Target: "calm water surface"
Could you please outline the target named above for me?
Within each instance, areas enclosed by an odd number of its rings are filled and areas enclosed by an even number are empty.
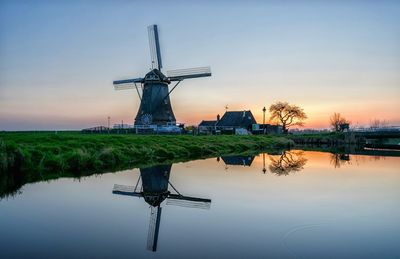
[[[261,154],[255,157],[242,156],[207,159],[143,169],[136,169],[78,179],[62,179],[25,185],[18,195],[0,200],[0,258],[7,258],[179,258],[242,258],[246,257],[265,258],[400,258],[400,158],[353,155],[337,155],[329,153],[295,151],[278,154]]]

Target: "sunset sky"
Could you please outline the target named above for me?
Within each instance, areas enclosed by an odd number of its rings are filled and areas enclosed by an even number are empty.
[[[262,123],[262,108],[276,101],[285,101],[301,106],[307,114],[306,128],[327,128],[330,114],[340,112],[355,125],[367,125],[374,118],[387,120],[391,125],[400,125],[400,1],[217,1],[129,1],[4,1],[0,2],[0,130],[65,129],[78,129],[99,125],[107,125],[107,115],[113,123],[133,123],[139,104],[139,98],[134,90],[114,91],[112,80],[143,76],[151,68],[147,32],[147,25],[158,24],[164,70],[211,65],[212,77],[184,81],[172,94],[171,99],[177,121],[188,125],[197,124],[203,119],[214,119],[217,114],[224,114],[226,104],[230,110],[251,110],[258,121]]]

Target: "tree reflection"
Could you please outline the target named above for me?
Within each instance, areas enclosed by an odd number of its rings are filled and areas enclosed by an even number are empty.
[[[291,172],[297,172],[301,171],[307,162],[307,160],[304,156],[304,152],[299,150],[293,150],[291,151],[283,151],[283,153],[278,157],[274,156],[270,156],[270,163],[269,168],[270,172],[279,175],[287,175]]]
[[[343,165],[346,164],[350,164],[350,156],[349,154],[337,153],[332,153],[330,158],[330,162],[334,167],[335,168],[339,168]]]

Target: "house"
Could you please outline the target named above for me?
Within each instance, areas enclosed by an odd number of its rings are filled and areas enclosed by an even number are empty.
[[[278,125],[264,124],[257,124],[257,123],[251,111],[250,110],[246,111],[227,111],[221,118],[217,114],[217,120],[203,120],[198,126],[198,134],[216,134],[220,133],[231,134],[246,135],[250,133],[255,134],[274,134],[282,134],[283,132],[282,126]]]
[[[221,132],[237,134],[248,134],[252,129],[252,125],[257,123],[253,115],[250,110],[246,111],[228,111],[218,120],[216,124],[216,128],[217,130],[221,130]]]
[[[217,120],[203,120],[198,126],[198,134],[215,134],[216,128]]]

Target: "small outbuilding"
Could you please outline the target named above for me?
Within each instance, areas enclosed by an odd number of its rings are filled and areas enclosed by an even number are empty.
[[[215,134],[216,130],[216,128],[217,120],[203,120],[198,126],[198,133],[201,134]]]

